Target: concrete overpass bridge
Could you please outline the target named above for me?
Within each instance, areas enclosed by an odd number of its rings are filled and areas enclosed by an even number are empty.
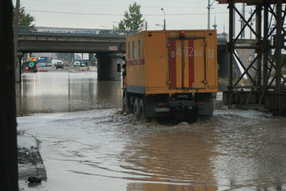
[[[43,27],[30,27],[20,26],[18,34],[18,52],[79,52],[87,53],[102,52],[125,52],[125,38],[127,34],[132,34],[132,32],[117,32],[112,30],[90,29],[63,28]]]
[[[98,63],[98,80],[115,80],[119,78],[119,77],[116,71],[117,62],[125,51],[125,39],[127,34],[132,34],[132,32],[117,32],[112,30],[90,29],[63,28],[45,27],[28,27],[20,26],[18,34],[18,44],[17,51],[23,55],[24,53],[35,52],[48,52],[81,53],[97,53]]]

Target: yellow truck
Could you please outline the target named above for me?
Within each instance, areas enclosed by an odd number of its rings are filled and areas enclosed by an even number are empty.
[[[136,119],[148,118],[166,116],[174,116],[188,120],[192,118],[192,116],[203,115],[209,116],[213,114],[213,98],[218,89],[217,76],[217,38],[216,30],[165,30],[161,31],[145,31],[131,35],[126,38],[126,76],[124,76],[123,111],[128,112],[134,112]]]

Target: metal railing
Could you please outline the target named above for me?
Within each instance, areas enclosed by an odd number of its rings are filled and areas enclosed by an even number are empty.
[[[21,35],[34,35],[38,34],[45,35],[55,35],[62,36],[60,35],[77,36],[95,36],[114,37],[124,37],[128,35],[136,33],[138,31],[121,31],[117,30],[101,29],[95,29],[75,28],[70,28],[50,27],[45,27],[25,26],[19,26],[18,30],[18,34]]]
[[[105,29],[97,29],[77,28],[72,28],[52,27],[46,27],[38,26],[40,27],[30,26],[19,26],[18,30],[18,34],[23,35],[46,35],[61,36],[65,35],[70,36],[91,36],[112,37],[125,37],[129,35],[137,33],[139,31],[124,31]],[[217,38],[218,42],[222,43],[226,43],[227,41],[227,36],[226,32],[221,34],[217,34]]]

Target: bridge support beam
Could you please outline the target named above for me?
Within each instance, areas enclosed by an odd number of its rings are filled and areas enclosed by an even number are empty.
[[[286,65],[282,63],[282,50],[286,48],[285,44],[286,40],[286,31],[283,27],[286,21],[286,2],[281,0],[273,1],[263,1],[263,3],[259,1],[249,1],[249,6],[253,6],[254,10],[247,18],[238,9],[236,4],[242,2],[237,0],[221,1],[218,2],[229,4],[229,40],[228,44],[229,60],[229,82],[228,91],[224,92],[225,103],[229,105],[230,108],[233,103],[242,108],[246,108],[253,107],[259,109],[268,109],[276,114],[286,114],[286,77],[283,75],[286,70]],[[234,30],[233,15],[234,13],[239,16],[243,23],[243,25],[239,33],[232,34]],[[255,37],[257,43],[251,43],[251,39],[244,39],[244,43],[238,40],[245,30],[249,30]],[[249,56],[247,61],[242,59],[238,56],[237,51],[243,49],[254,52],[256,53]],[[236,64],[241,67],[241,72],[237,79],[235,76],[232,69]],[[251,27],[255,16],[256,23],[255,28]],[[262,11],[264,12],[262,18]],[[233,60],[235,57],[235,63]]]
[[[15,89],[15,79],[14,50],[13,38],[12,17],[13,13],[12,6],[12,0],[6,1],[0,1],[0,12],[1,10],[0,19],[0,23],[2,35],[0,37],[1,41],[0,45],[2,51],[0,52],[1,58],[6,62],[1,62],[0,73],[0,87],[1,91],[0,98],[0,151],[0,186],[1,190],[18,191],[18,175],[17,148],[17,141],[16,118]]]
[[[97,69],[98,75],[98,80],[101,81],[105,81],[120,80],[120,73],[117,72],[117,63],[120,62],[121,58],[122,58],[123,54],[119,53],[101,52],[99,52],[98,54],[97,52],[98,66],[98,71]]]
[[[23,57],[23,54],[17,54],[15,65],[15,82],[16,98],[16,115],[18,116],[22,116],[22,103],[21,84],[22,79],[21,76],[22,70],[21,61]]]

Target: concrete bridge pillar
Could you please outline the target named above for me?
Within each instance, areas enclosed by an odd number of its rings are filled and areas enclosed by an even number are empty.
[[[21,84],[21,76],[22,70],[21,61],[23,57],[23,54],[19,54],[21,53],[17,54],[15,66],[15,82],[16,98],[16,112],[17,116],[21,116],[22,114],[22,105]]]
[[[117,72],[117,63],[121,61],[123,54],[121,53],[100,52],[99,52],[97,54],[98,64],[98,68],[97,73],[98,71],[98,78],[96,78],[100,81],[105,81],[120,80],[120,73]]]
[[[15,74],[14,55],[13,32],[12,22],[13,14],[13,8],[11,0],[5,1],[0,1],[0,25],[2,34],[0,37],[1,41],[0,45],[1,49],[0,53],[1,57],[4,61],[1,62],[0,77],[0,87],[1,91],[0,98],[0,165],[0,186],[1,190],[18,191],[18,177],[17,144],[16,114],[15,93]]]

